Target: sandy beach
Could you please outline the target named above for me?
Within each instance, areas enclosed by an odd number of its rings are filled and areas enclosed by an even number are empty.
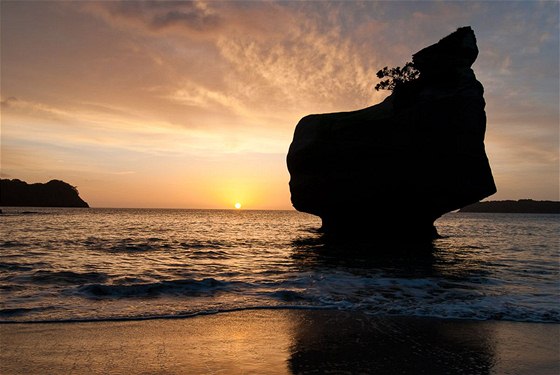
[[[559,339],[560,325],[550,324],[485,321],[466,321],[400,317],[373,317],[357,313],[317,310],[248,310],[182,319],[115,322],[8,324],[0,325],[1,340],[0,369],[2,374],[288,374],[338,373],[415,374],[557,374],[560,369]]]

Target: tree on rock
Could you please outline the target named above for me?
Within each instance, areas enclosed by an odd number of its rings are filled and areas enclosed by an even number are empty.
[[[398,66],[393,68],[384,67],[384,68],[378,71],[376,75],[380,79],[387,77],[389,77],[382,81],[375,86],[375,90],[394,90],[396,86],[401,84],[405,82],[411,81],[416,79],[420,77],[420,72],[415,68],[413,62],[407,62],[402,68]]]

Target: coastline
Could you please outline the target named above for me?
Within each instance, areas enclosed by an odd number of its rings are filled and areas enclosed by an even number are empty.
[[[245,310],[189,318],[139,321],[15,324],[0,324],[0,374],[74,373],[137,373],[204,374],[211,373],[238,374],[343,373],[418,373],[551,374],[560,371],[560,324],[454,320],[413,317],[377,317],[355,312],[331,310]]]

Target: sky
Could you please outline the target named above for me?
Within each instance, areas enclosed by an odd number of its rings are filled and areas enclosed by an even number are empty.
[[[307,114],[358,110],[381,102],[390,92],[374,90],[377,71],[386,66],[402,66],[414,53],[463,26],[471,25],[476,35],[480,52],[473,69],[485,89],[487,120],[486,149],[498,190],[489,200],[518,199],[559,200],[559,1],[226,1],[136,1],[70,2],[1,0],[1,22],[1,142],[0,177],[21,179],[30,183],[61,179],[78,188],[81,197],[93,207],[232,208],[237,201],[246,209],[291,209],[286,156],[298,120]]]

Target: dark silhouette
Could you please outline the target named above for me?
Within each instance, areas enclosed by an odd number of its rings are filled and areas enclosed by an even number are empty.
[[[0,179],[0,206],[37,207],[90,207],[87,203],[79,197],[79,194],[76,188],[65,182],[58,180],[52,180],[46,183],[39,183],[29,184],[23,181],[16,179],[11,180],[7,179]]]
[[[298,124],[287,156],[292,204],[297,210],[321,216],[323,232],[335,234],[366,234],[376,236],[398,236],[410,239],[433,238],[437,235],[433,222],[443,214],[476,202],[495,193],[496,189],[484,146],[486,119],[482,85],[476,79],[471,67],[478,54],[475,35],[471,27],[463,27],[438,42],[413,55],[413,65],[420,73],[418,78],[396,84],[393,93],[381,103],[358,111],[305,116]]]
[[[529,199],[522,199],[517,201],[511,200],[478,202],[464,207],[459,210],[459,212],[470,212],[493,213],[529,213],[552,214],[560,214],[560,201],[537,201]]]
[[[408,62],[402,68],[398,67],[392,68],[385,67],[377,72],[377,77],[381,79],[387,77],[387,79],[382,81],[375,86],[375,90],[394,90],[397,85],[417,79],[421,73],[414,67],[414,63]]]
[[[496,360],[496,354],[493,347],[494,333],[491,325],[478,322],[463,322],[407,317],[391,318],[370,316],[363,314],[342,311],[334,312],[316,311],[307,313],[304,319],[294,319],[294,336],[291,347],[291,355],[288,362],[291,372],[295,374],[416,374],[491,374]]]

